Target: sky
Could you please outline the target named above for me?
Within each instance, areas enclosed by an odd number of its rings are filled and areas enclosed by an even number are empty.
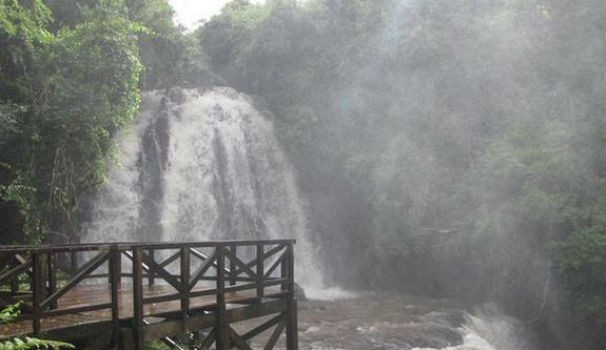
[[[200,20],[208,19],[214,15],[219,14],[224,5],[231,0],[169,0],[176,12],[176,21],[190,30],[195,28]],[[263,3],[265,0],[253,0],[252,3]]]

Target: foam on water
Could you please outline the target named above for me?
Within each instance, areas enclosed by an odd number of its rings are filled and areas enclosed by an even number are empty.
[[[466,326],[461,329],[463,336],[463,344],[444,348],[441,348],[441,350],[497,350],[496,348],[480,335],[477,331],[472,328]],[[436,350],[433,348],[415,348],[412,350]],[[504,348],[499,350],[505,350]]]
[[[529,340],[529,336],[526,331],[521,322],[510,316],[506,315],[493,303],[488,303],[476,308],[473,314],[467,314],[464,326],[459,329],[463,337],[463,343],[459,345],[442,348],[439,350],[532,350],[533,346]],[[436,350],[433,348],[413,348],[413,350]]]
[[[327,301],[349,299],[357,297],[360,294],[355,292],[346,290],[339,287],[319,287],[310,285],[305,288],[305,294],[308,299],[315,300]]]

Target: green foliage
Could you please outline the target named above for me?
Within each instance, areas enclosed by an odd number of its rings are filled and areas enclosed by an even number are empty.
[[[105,161],[114,146],[113,135],[131,121],[139,106],[139,88],[162,88],[177,84],[191,85],[222,80],[209,72],[209,67],[230,85],[264,99],[273,113],[279,136],[299,170],[301,184],[310,195],[340,207],[314,213],[325,218],[324,239],[339,247],[344,242],[377,248],[356,261],[362,271],[367,265],[412,266],[402,277],[403,285],[423,285],[421,289],[438,288],[445,275],[466,274],[474,283],[460,277],[460,285],[441,285],[446,294],[458,288],[461,294],[500,297],[515,292],[513,304],[523,295],[531,304],[543,299],[543,281],[536,278],[557,271],[579,316],[598,329],[604,280],[606,209],[606,115],[603,59],[605,53],[603,7],[599,0],[568,1],[468,0],[439,1],[355,0],[273,0],[261,5],[245,0],[233,1],[201,28],[188,36],[173,24],[173,11],[166,0],[21,0],[0,0],[0,173],[0,194],[3,204],[15,204],[28,241],[39,243],[50,230],[75,235],[83,200],[105,180]],[[435,273],[413,276],[415,265],[436,266]],[[346,221],[334,231],[335,216]]]
[[[231,64],[235,64],[247,51],[253,47],[253,35],[263,21],[268,15],[268,7],[260,5],[252,4],[246,0],[229,2],[224,9],[222,15],[215,17],[203,27],[208,30],[198,31],[199,38],[214,68],[219,70],[223,67],[227,67]]]
[[[469,279],[461,278],[461,294],[508,298],[524,312],[530,313],[528,305],[543,299],[544,278],[556,270],[580,316],[597,321],[589,326],[599,330],[598,313],[604,285],[604,207],[606,172],[604,153],[606,143],[604,67],[601,57],[605,56],[603,5],[598,1],[481,1],[477,0],[437,1],[344,1],[318,0],[305,2],[274,1],[262,6],[243,1],[232,3],[195,33],[213,69],[235,87],[265,99],[273,112],[280,137],[296,163],[304,188],[317,198],[342,196],[330,181],[335,178],[362,201],[372,234],[365,233],[366,225],[352,230],[353,218],[342,234],[331,229],[322,239],[340,242],[361,239],[377,248],[372,265],[384,260],[385,267],[419,264],[419,251],[426,257],[420,265],[460,275],[462,269]],[[402,286],[423,285],[433,288],[449,273],[417,276],[402,273]],[[352,211],[343,217],[358,216],[357,207],[342,200],[338,213]],[[451,279],[442,292],[450,293],[459,287]],[[334,221],[334,215],[326,214],[325,222]]]
[[[138,44],[142,64],[145,68],[142,73],[141,84],[144,89],[164,88],[178,84],[190,75],[191,63],[188,55],[193,55],[181,30],[173,24],[174,11],[166,0],[127,0],[126,4],[129,11],[129,16],[131,20],[144,26],[147,30],[139,33]]]
[[[158,341],[150,343],[147,345],[146,346],[146,350],[170,350],[170,347],[163,343]]]
[[[18,15],[4,17],[5,34],[13,43],[8,54],[21,54],[25,59],[18,61],[13,80],[22,81],[18,101],[26,110],[15,118],[13,142],[19,145],[16,153],[6,152],[4,163],[10,164],[10,179],[3,184],[3,199],[17,204],[24,223],[23,230],[29,242],[40,242],[49,231],[59,231],[74,236],[82,198],[93,192],[104,180],[106,156],[113,147],[113,136],[121,128],[128,125],[138,111],[139,95],[138,81],[141,72],[136,35],[145,31],[144,27],[130,20],[125,6],[121,0],[99,0],[94,7],[83,4],[77,17],[81,21],[59,29],[52,35],[45,27],[51,19],[50,10],[37,0],[33,9],[27,10],[14,0],[9,9]],[[27,37],[42,36],[45,40],[20,40],[21,33],[27,33]]]
[[[0,350],[18,350],[41,349],[52,349],[56,350],[65,349],[75,349],[75,347],[71,344],[63,342],[27,337],[23,337],[21,338],[15,338],[8,340],[0,341]],[[18,303],[10,305],[1,310],[0,311],[0,325],[14,320],[20,316],[20,306],[23,302],[18,302]]]
[[[19,317],[20,313],[20,307],[23,303],[22,301],[8,306],[0,310],[0,324],[7,323],[12,321]]]
[[[51,34],[45,29],[46,25],[50,22],[52,17],[50,12],[42,0],[29,1],[29,6],[23,6],[19,0],[2,0],[0,3],[0,29],[4,35],[11,37],[16,37],[30,44],[34,44],[44,42],[52,39]]]
[[[73,345],[68,343],[57,341],[48,340],[26,337],[21,338],[14,338],[10,340],[4,341],[0,341],[0,350],[23,350],[46,349],[60,350],[63,349],[76,349]]]
[[[10,138],[16,131],[17,116],[20,112],[20,106],[13,104],[3,103],[5,104],[0,103],[0,146],[6,143]]]
[[[606,320],[604,315],[602,294],[606,283],[606,278],[604,274],[604,266],[606,266],[606,225],[603,223],[578,230],[561,245],[562,253],[560,268],[571,293],[574,298],[574,306],[579,313],[597,325],[603,324]]]

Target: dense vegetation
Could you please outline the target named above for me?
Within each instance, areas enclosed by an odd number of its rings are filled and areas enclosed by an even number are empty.
[[[509,309],[544,333],[554,343],[598,348],[605,342],[603,294],[606,282],[606,8],[602,0],[449,0],[308,0],[273,0],[262,6],[236,0],[193,33],[186,34],[172,23],[172,10],[165,0],[79,0],[70,5],[58,0],[0,0],[0,173],[3,241],[24,240],[59,239],[55,232],[77,240],[78,222],[86,212],[86,200],[103,181],[106,159],[114,154],[112,137],[136,115],[140,89],[223,83],[259,97],[260,107],[271,111],[282,141],[298,170],[301,186],[307,196],[313,228],[340,283],[367,285],[368,279],[378,287],[403,289],[424,294],[467,296],[503,301]]]
[[[54,21],[51,2],[48,6],[38,0],[23,6],[16,0],[5,0],[0,3],[0,38],[3,48],[1,60],[0,93],[2,105],[2,129],[1,150],[3,197],[15,203],[21,214],[22,228],[27,239],[32,242],[40,241],[51,231],[73,236],[82,198],[103,181],[105,160],[111,149],[113,134],[137,114],[139,96],[138,83],[141,70],[135,34],[144,29],[130,20],[125,6],[119,1],[101,1],[93,7],[83,6],[72,17]]]
[[[185,57],[197,57],[187,46],[187,39],[173,22],[173,10],[165,0],[83,0],[72,2],[52,0],[1,0],[0,5],[0,127],[0,193],[3,199],[1,211],[5,214],[2,226],[3,241],[24,240],[38,242],[44,239],[59,240],[77,240],[78,224],[86,213],[87,199],[105,179],[106,160],[115,154],[113,137],[122,128],[128,125],[137,114],[141,88],[157,88],[180,83],[187,69],[195,70],[194,64],[185,66]]]
[[[28,337],[24,337],[0,341],[0,349],[5,350],[26,350],[49,349],[57,350],[66,349],[75,349],[75,347],[68,343],[58,341],[46,340]],[[20,302],[0,309],[0,325],[12,322],[20,315],[20,306],[22,302]]]
[[[604,303],[603,294],[606,278],[606,13],[603,1],[484,1],[476,0],[436,1],[324,1],[274,1],[264,6],[236,0],[196,33],[212,67],[233,87],[262,97],[274,114],[282,140],[295,160],[316,224],[328,253],[340,250],[341,262],[327,254],[332,266],[364,275],[379,285],[399,275],[396,287],[426,294],[471,296],[502,300],[521,317],[552,335],[576,333],[603,342]],[[561,330],[550,321],[563,318],[582,320],[570,333]],[[571,300],[577,316],[563,313],[559,305]],[[380,271],[368,271],[369,262],[382,261]],[[366,255],[358,253],[370,245],[376,248]]]

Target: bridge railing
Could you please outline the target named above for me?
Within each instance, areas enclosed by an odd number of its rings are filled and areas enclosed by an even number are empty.
[[[232,302],[242,304],[260,303],[263,298],[294,298],[293,251],[294,240],[263,240],[259,241],[238,241],[171,243],[137,243],[81,244],[45,246],[0,246],[0,306],[21,301],[21,315],[19,320],[31,320],[31,332],[38,336],[44,329],[44,319],[104,310],[114,329],[114,337],[118,337],[121,319],[131,319],[134,330],[143,330],[146,315],[162,316],[162,312],[174,314],[179,312],[184,318],[192,310],[192,302],[206,298],[203,306],[217,312],[219,324],[226,308],[226,297],[236,293],[240,296]],[[176,306],[159,312],[152,311],[158,303],[172,303]],[[132,293],[132,299],[124,297]]]

